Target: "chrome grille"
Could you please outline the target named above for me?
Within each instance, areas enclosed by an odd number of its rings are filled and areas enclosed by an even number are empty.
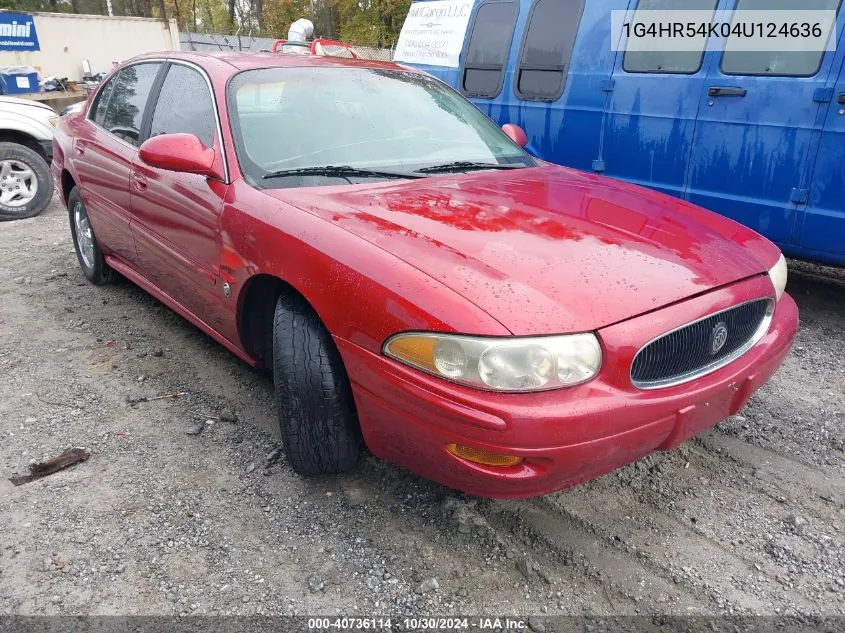
[[[665,334],[647,344],[638,351],[632,364],[631,377],[634,385],[642,389],[651,389],[669,386],[688,381],[715,370],[731,362],[752,347],[766,333],[771,317],[773,302],[769,299],[761,299],[744,303],[719,312]]]

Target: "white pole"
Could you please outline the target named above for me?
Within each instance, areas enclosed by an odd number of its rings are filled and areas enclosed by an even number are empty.
[[[111,0],[107,0],[107,5],[108,15],[113,17],[113,9],[112,2]]]

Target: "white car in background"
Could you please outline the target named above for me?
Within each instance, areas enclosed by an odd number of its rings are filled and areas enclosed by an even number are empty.
[[[58,119],[57,113],[47,105],[35,101],[5,96],[0,96],[0,220],[10,220],[32,217],[44,210],[50,201],[54,189],[49,167],[52,156],[52,142],[54,129]]]

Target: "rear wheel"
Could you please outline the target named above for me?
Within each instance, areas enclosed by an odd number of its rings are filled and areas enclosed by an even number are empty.
[[[78,260],[84,276],[92,283],[96,285],[101,285],[112,281],[114,277],[114,272],[106,263],[102,252],[98,244],[78,188],[74,187],[69,194],[67,206],[70,218],[71,231]]]
[[[49,168],[43,157],[29,147],[13,142],[0,142],[0,220],[12,220],[32,217],[42,212],[48,204],[52,196],[53,187]]]
[[[299,299],[283,296],[278,299],[275,312],[273,334],[273,362],[276,404],[282,437],[289,463],[296,472],[305,475],[337,473],[352,468],[358,459],[362,444],[349,381],[339,353],[328,331],[310,307]]]

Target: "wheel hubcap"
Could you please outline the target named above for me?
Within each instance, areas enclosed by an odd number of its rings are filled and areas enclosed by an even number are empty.
[[[11,159],[0,161],[0,204],[10,207],[16,208],[24,206],[34,198],[38,190],[37,178],[33,169],[21,161]]]
[[[88,217],[81,202],[77,202],[73,208],[73,218],[75,230],[77,247],[86,268],[92,268],[94,263],[94,239],[93,234]]]

